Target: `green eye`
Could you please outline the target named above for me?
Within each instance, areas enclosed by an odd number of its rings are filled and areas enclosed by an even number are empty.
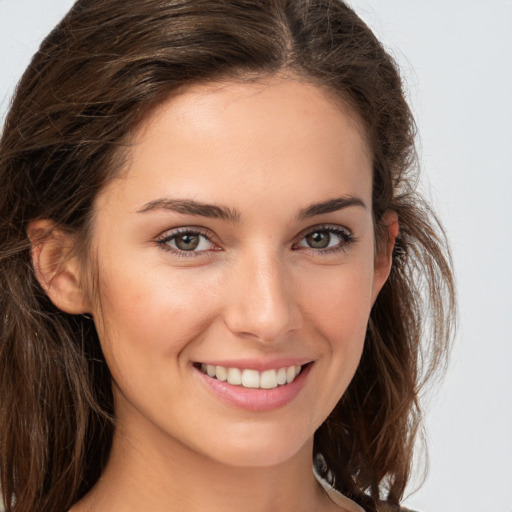
[[[174,242],[177,248],[184,251],[192,251],[196,249],[199,245],[201,240],[199,235],[195,234],[182,234],[174,238]]]
[[[296,248],[304,248],[318,251],[320,253],[326,253],[344,250],[350,244],[355,241],[354,237],[348,229],[340,226],[322,226],[311,231],[305,235],[295,247]]]
[[[305,237],[308,244],[312,248],[319,249],[323,249],[328,247],[331,239],[331,233],[323,231],[318,231],[310,234]]]
[[[181,229],[170,233],[166,236],[158,241],[158,245],[164,249],[177,255],[188,255],[192,256],[218,249],[218,247],[212,242],[207,234],[188,229]]]

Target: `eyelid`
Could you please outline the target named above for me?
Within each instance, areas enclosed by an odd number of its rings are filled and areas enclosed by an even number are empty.
[[[180,226],[173,228],[167,229],[157,236],[155,240],[159,241],[170,238],[177,235],[185,233],[195,233],[200,234],[204,236],[209,239],[211,239],[215,237],[214,233],[210,230],[206,228],[199,226],[192,225],[188,226]]]

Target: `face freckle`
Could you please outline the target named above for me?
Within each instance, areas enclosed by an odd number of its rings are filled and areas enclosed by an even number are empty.
[[[316,86],[292,79],[276,78],[259,83],[228,83],[192,87],[158,107],[137,132],[125,176],[103,190],[97,198],[93,244],[98,255],[102,307],[94,313],[103,350],[115,382],[116,414],[120,426],[134,438],[156,439],[147,433],[158,431],[158,442],[177,443],[201,456],[239,466],[276,464],[287,460],[306,445],[345,391],[358,365],[371,306],[385,278],[375,267],[371,198],[371,160],[357,120],[337,106],[332,99]],[[224,368],[231,377],[239,370],[242,378],[266,379],[267,390],[222,381]],[[297,374],[289,383],[274,384],[280,369],[298,366]],[[218,375],[206,375],[208,367],[220,368]]]

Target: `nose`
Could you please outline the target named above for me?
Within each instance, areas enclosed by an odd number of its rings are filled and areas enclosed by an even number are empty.
[[[238,336],[252,338],[266,344],[279,342],[285,339],[288,334],[301,326],[302,318],[295,281],[280,258],[260,251],[240,260],[233,270],[228,283],[227,295],[231,297],[224,313],[225,322],[229,330]]]

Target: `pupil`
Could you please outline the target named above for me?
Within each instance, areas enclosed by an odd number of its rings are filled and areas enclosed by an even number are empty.
[[[313,248],[324,248],[328,247],[330,241],[330,237],[329,233],[325,232],[314,232],[306,237],[308,244]]]
[[[191,234],[180,235],[176,240],[176,245],[179,249],[183,250],[188,251],[195,249],[199,244],[199,236]]]

